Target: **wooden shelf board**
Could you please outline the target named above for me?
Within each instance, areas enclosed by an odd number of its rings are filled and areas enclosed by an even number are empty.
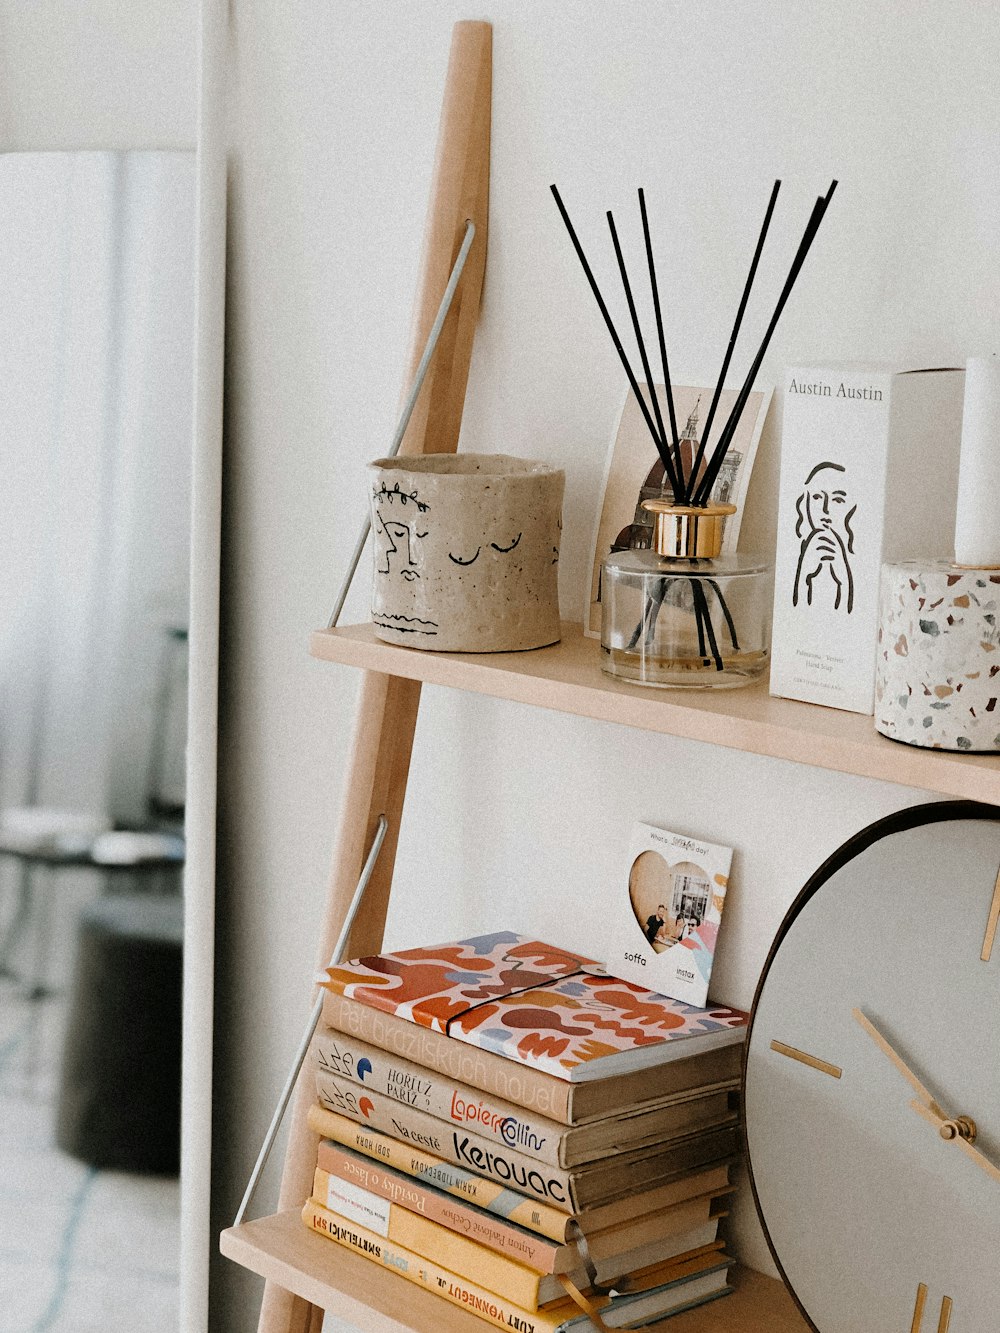
[[[933,792],[1000,805],[1000,756],[959,754],[904,745],[877,734],[871,717],[768,696],[766,681],[738,689],[719,691],[671,691],[631,685],[605,675],[600,669],[600,644],[584,636],[580,626],[566,623],[560,643],[528,652],[488,654],[441,653],[396,646],[377,640],[370,624],[315,631],[310,640],[311,655],[322,660],[547,708]]]
[[[371,1333],[483,1333],[491,1325],[364,1258],[308,1230],[297,1209],[245,1223],[222,1232],[220,1244],[222,1254],[263,1277]],[[673,1333],[801,1333],[808,1328],[782,1284],[745,1268],[736,1271],[734,1294],[671,1319],[665,1326]]]

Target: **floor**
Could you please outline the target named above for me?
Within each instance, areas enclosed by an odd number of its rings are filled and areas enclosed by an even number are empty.
[[[174,1179],[95,1170],[62,1153],[54,1143],[55,1101],[65,1008],[59,996],[35,1002],[24,1001],[12,980],[0,978],[0,1333],[167,1333],[178,1326],[179,1183]]]

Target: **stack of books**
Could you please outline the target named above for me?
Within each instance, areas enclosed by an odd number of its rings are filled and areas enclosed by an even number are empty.
[[[496,1325],[529,1333],[582,1333],[595,1327],[635,1329],[728,1293],[731,1261],[718,1235],[739,1142],[738,1071],[748,1015],[725,1007],[696,1008],[619,980],[579,955],[505,931],[477,938],[357,960],[324,972],[323,1016],[310,1052],[317,1096],[308,1120],[320,1137],[313,1193],[302,1213],[307,1226]]]

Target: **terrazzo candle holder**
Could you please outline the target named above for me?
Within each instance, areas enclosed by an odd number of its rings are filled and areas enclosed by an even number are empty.
[[[908,744],[951,751],[1000,752],[1000,569],[962,567],[947,560],[886,563],[882,568],[875,696],[875,727],[883,735]]]

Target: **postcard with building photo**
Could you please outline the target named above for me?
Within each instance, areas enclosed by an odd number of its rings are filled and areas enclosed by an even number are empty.
[[[653,518],[641,508],[643,499],[672,499],[672,492],[634,392],[629,391],[609,455],[591,554],[584,631],[590,637],[601,636],[601,565],[610,553],[628,549],[649,548]],[[751,392],[713,490],[714,501],[735,504],[738,511],[726,520],[722,549],[727,553],[735,551],[753,463],[772,394],[770,387]],[[714,388],[674,385],[673,393],[683,464],[691,468]],[[720,396],[708,449],[709,456],[737,396],[737,390],[724,390]],[[656,385],[664,422],[669,420],[664,387]]]
[[[612,936],[607,962],[608,972],[659,993],[698,1006],[705,1006],[731,867],[733,849],[638,822],[631,831],[627,870],[616,898]]]

